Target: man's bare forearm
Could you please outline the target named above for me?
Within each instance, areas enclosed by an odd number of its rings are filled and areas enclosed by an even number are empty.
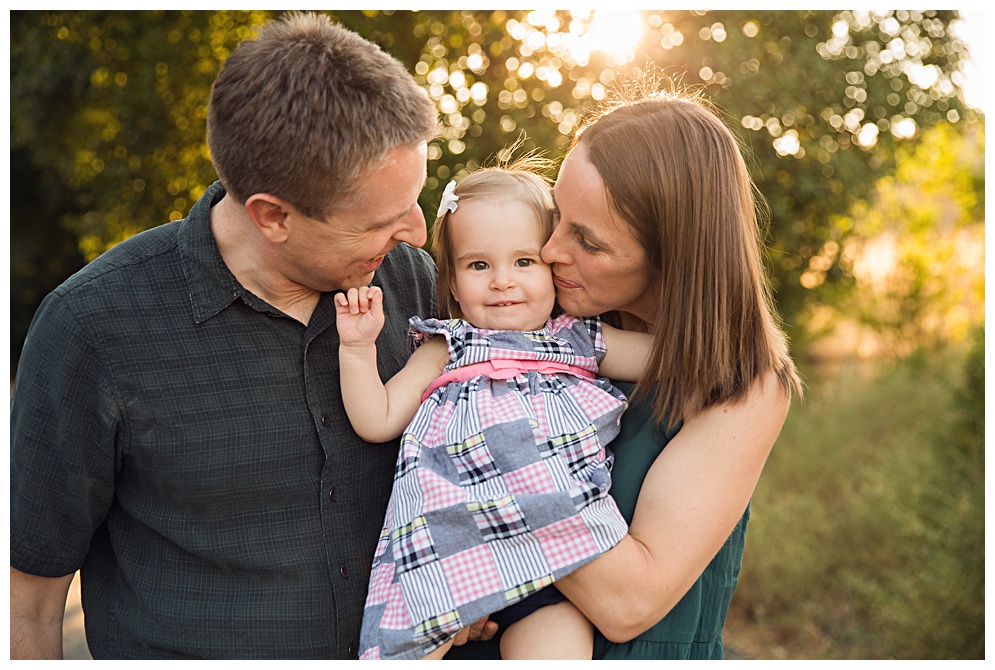
[[[63,659],[62,639],[65,604],[73,574],[57,578],[48,578],[27,574],[11,568],[10,575],[10,659]]]

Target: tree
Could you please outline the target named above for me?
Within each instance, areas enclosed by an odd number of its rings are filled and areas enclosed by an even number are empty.
[[[438,180],[430,180],[430,189],[496,151],[525,128],[535,146],[563,151],[585,108],[602,100],[615,81],[662,72],[684,85],[699,86],[726,114],[726,121],[744,137],[755,179],[770,207],[769,252],[779,311],[789,322],[809,303],[833,299],[839,287],[853,281],[839,261],[838,251],[851,230],[838,227],[832,214],[846,212],[853,201],[866,195],[877,179],[893,169],[895,147],[917,139],[922,130],[943,122],[955,123],[968,115],[957,97],[960,64],[965,46],[946,29],[956,12],[705,11],[624,13],[618,12],[496,12],[458,12],[427,25],[427,40],[416,70],[444,114],[446,133],[438,144]],[[805,275],[813,263],[820,269],[817,275]],[[802,281],[803,276],[818,276],[818,282]],[[828,250],[837,249],[824,267]]]
[[[984,233],[984,136],[977,126],[962,134],[946,123],[925,131],[919,143],[897,149],[895,172],[877,181],[867,201],[858,201],[836,226],[854,230],[840,254],[842,268],[856,277],[855,288],[836,307],[875,332],[890,352],[902,352],[918,347],[936,348],[941,343],[963,339],[971,328],[983,321],[984,303],[983,245]]]
[[[819,265],[852,234],[833,219],[892,169],[894,148],[943,120],[955,123],[969,115],[958,99],[958,71],[965,47],[946,29],[957,14],[951,11],[828,12],[824,11],[663,12],[365,11],[328,12],[339,22],[380,44],[408,66],[439,106],[444,132],[430,147],[429,181],[420,203],[431,214],[446,181],[482,164],[525,133],[524,149],[540,148],[557,157],[582,117],[621,78],[662,73],[687,85],[702,86],[749,148],[751,169],[772,210],[767,242],[779,308],[788,323],[810,302],[828,299],[851,279],[834,254],[815,285],[801,282],[814,261]],[[33,272],[29,249],[45,231],[62,230],[77,244],[50,251],[52,267],[73,269],[141,229],[183,216],[214,178],[205,141],[206,104],[213,78],[230,51],[273,14],[262,11],[101,11],[79,12],[11,12],[11,118],[12,184],[34,184],[18,192],[17,207],[37,223],[12,236],[13,313],[12,356],[16,365],[26,320],[57,277]]]

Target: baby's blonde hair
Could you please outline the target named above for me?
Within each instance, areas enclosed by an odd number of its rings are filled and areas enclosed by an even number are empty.
[[[502,163],[470,173],[456,184],[454,194],[459,197],[457,208],[467,202],[478,199],[499,198],[514,198],[531,208],[536,214],[543,244],[547,241],[552,233],[554,204],[551,193],[551,181],[547,174],[552,162],[535,154],[528,154],[508,163]],[[456,271],[452,260],[452,237],[451,232],[453,212],[447,210],[434,221],[432,229],[432,247],[438,269],[438,306],[440,315],[444,318],[465,318],[451,290]]]

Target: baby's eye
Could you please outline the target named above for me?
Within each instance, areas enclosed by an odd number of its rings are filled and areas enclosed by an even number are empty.
[[[534,260],[529,258],[521,258],[517,259],[515,263],[516,267],[528,267],[534,265]]]
[[[485,270],[489,267],[487,263],[483,261],[474,261],[469,264],[469,267],[474,270],[481,271]]]

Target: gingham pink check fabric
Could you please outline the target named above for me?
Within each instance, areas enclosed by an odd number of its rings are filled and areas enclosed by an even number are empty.
[[[401,440],[392,495],[374,561],[361,634],[361,658],[412,659],[429,654],[471,623],[524,598],[599,556],[620,541],[628,529],[608,492],[612,457],[605,445],[617,435],[626,398],[607,379],[525,370],[509,378],[476,377],[439,387],[425,400]],[[461,320],[410,319],[413,347],[432,336],[445,336],[451,357],[445,371],[493,360],[550,361],[595,373],[606,351],[599,320],[562,315],[537,332],[480,330]]]

